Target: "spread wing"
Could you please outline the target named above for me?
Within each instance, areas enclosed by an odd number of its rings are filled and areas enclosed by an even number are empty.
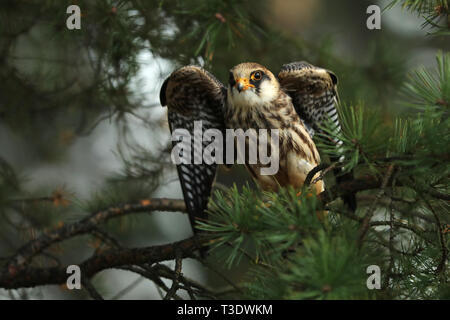
[[[306,62],[293,62],[288,64],[283,65],[278,75],[279,80],[283,90],[290,95],[294,106],[303,121],[311,136],[317,131],[321,131],[319,127],[328,117],[333,122],[336,132],[341,131],[337,109],[338,98],[337,91],[337,78],[335,74],[328,70],[314,66]],[[342,174],[340,170],[334,170],[336,177],[338,183],[353,178],[351,173]],[[356,209],[356,200],[354,194],[344,198],[344,202],[348,204],[353,211]],[[342,141],[332,137],[329,142],[335,144],[337,149],[342,145]],[[341,156],[340,159],[334,158],[329,159],[332,161],[343,161],[345,157]]]
[[[194,66],[187,66],[174,71],[165,81],[161,89],[160,98],[162,106],[168,106],[168,119],[171,132],[182,139],[181,145],[174,141],[173,146],[181,146],[182,150],[179,155],[186,156],[188,161],[183,161],[177,165],[177,169],[185,202],[193,231],[196,219],[206,219],[207,215],[205,211],[208,203],[216,173],[217,163],[208,164],[204,162],[202,157],[203,151],[211,142],[207,140],[201,142],[197,139],[194,146],[194,134],[201,135],[208,129],[216,129],[223,133],[225,129],[223,112],[226,98],[226,88],[211,74],[202,68]],[[194,133],[194,128],[200,128],[198,121],[201,121],[201,128]]]
[[[337,92],[337,77],[332,72],[322,68],[316,67],[306,62],[294,62],[283,65],[278,75],[279,80],[282,88],[291,98],[297,112],[307,128],[312,137],[315,132],[320,130],[319,126],[328,118],[332,120],[336,126],[336,130],[340,131],[340,126],[336,107],[338,99]],[[333,142],[340,144],[337,140]]]

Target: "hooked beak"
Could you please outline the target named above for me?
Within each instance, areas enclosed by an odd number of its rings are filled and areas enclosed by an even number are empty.
[[[249,79],[245,78],[240,78],[236,80],[235,88],[236,86],[236,88],[239,92],[244,91],[250,88],[251,87],[255,87],[254,85],[249,83]]]

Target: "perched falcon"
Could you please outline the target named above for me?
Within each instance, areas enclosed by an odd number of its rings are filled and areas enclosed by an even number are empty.
[[[264,190],[276,190],[281,186],[302,187],[308,173],[320,163],[320,157],[311,136],[327,115],[339,125],[336,112],[336,88],[337,78],[332,72],[316,67],[304,62],[294,62],[283,66],[277,77],[265,67],[256,63],[241,63],[230,70],[229,82],[227,88],[211,74],[198,66],[185,66],[175,71],[165,80],[160,93],[161,104],[168,107],[168,118],[171,131],[182,128],[194,137],[194,121],[203,120],[203,131],[214,128],[223,132],[227,129],[279,129],[279,145],[277,157],[279,161],[279,171],[272,176],[260,175],[261,164],[246,163],[249,172]],[[185,201],[193,230],[196,219],[206,219],[206,210],[216,172],[217,164],[196,163],[178,163],[177,168]],[[319,181],[313,186],[318,194],[324,190],[323,181]],[[192,148],[192,159],[202,159],[198,149]],[[274,151],[269,140],[268,150]],[[205,142],[201,148],[207,147]]]
[[[266,68],[256,63],[242,63],[231,69],[225,111],[225,122],[227,128],[241,128],[245,131],[252,128],[259,129],[279,129],[279,171],[273,176],[259,175],[261,164],[246,164],[248,170],[263,189],[276,191],[278,187],[290,185],[296,188],[301,188],[308,173],[320,163],[320,157],[315,145],[307,131],[294,106],[291,98],[282,88],[277,78]],[[319,181],[315,186],[318,194],[323,190],[323,182]]]

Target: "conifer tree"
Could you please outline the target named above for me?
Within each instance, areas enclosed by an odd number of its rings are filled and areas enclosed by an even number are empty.
[[[116,269],[134,273],[154,283],[164,299],[190,298],[273,299],[449,299],[450,215],[450,118],[450,56],[448,42],[450,31],[450,8],[447,0],[394,0],[386,7],[384,13],[398,5],[424,18],[425,40],[436,53],[434,66],[410,66],[391,42],[406,41],[388,30],[366,33],[369,50],[363,61],[345,60],[325,30],[323,36],[310,39],[283,30],[266,18],[274,1],[242,1],[234,0],[146,1],[142,0],[74,1],[81,9],[81,29],[68,31],[66,10],[72,1],[29,1],[5,0],[0,10],[0,294],[23,298],[47,297],[38,290],[46,285],[67,286],[67,266],[79,265],[83,290],[64,291],[79,298],[120,298],[138,284],[135,280],[125,289],[107,287],[98,274],[105,270]],[[205,232],[197,238],[191,237],[161,244],[157,237],[164,238],[153,212],[177,212],[181,216],[186,209],[182,199],[159,198],[157,194],[174,168],[170,162],[169,140],[163,149],[151,150],[132,139],[132,121],[138,119],[154,140],[169,129],[160,120],[141,112],[161,107],[158,102],[153,105],[137,83],[143,51],[172,64],[170,69],[187,64],[200,64],[225,81],[230,67],[249,58],[277,71],[282,63],[303,59],[332,70],[339,76],[341,132],[336,133],[331,124],[323,126],[323,133],[314,138],[323,159],[322,165],[314,171],[325,181],[326,191],[316,196],[308,190],[314,173],[302,190],[284,189],[278,192],[262,192],[252,184],[228,176],[219,182],[209,205],[209,220],[199,222],[197,227]],[[72,192],[71,181],[62,186],[48,185],[45,179],[29,182],[38,163],[62,163],[71,155],[67,150],[77,141],[91,138],[100,123],[118,127],[118,146],[115,152],[123,166],[96,191],[85,199]],[[194,259],[209,270],[209,282],[201,283],[185,274],[188,258]],[[357,207],[353,212],[341,200],[348,195],[356,195]],[[337,183],[334,172],[351,173],[353,179]],[[198,256],[198,248],[207,244],[211,249],[208,258]],[[344,142],[339,150],[329,144],[329,135]],[[362,1],[356,6],[363,18],[369,1]],[[168,71],[154,76],[155,85],[161,84]],[[343,156],[344,162],[333,163],[328,160]],[[25,157],[13,156],[20,148]],[[317,213],[327,213],[321,220]]]

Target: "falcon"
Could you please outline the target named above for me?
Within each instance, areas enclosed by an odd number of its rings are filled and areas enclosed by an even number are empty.
[[[319,153],[312,139],[315,132],[320,129],[320,125],[327,117],[335,122],[337,130],[340,130],[336,109],[337,95],[336,91],[337,77],[331,72],[304,62],[295,62],[283,65],[277,77],[265,67],[257,63],[249,62],[239,64],[230,70],[227,88],[209,72],[199,66],[185,66],[173,72],[163,83],[160,94],[161,105],[168,107],[168,119],[170,130],[183,129],[194,137],[194,121],[202,121],[202,130],[215,129],[225,134],[225,129],[269,129],[278,129],[279,135],[277,158],[279,162],[279,170],[273,175],[260,175],[261,163],[246,163],[247,169],[263,190],[275,191],[282,187],[291,186],[297,189],[302,187],[308,173],[320,163]],[[177,169],[192,228],[195,234],[194,224],[197,219],[207,220],[206,209],[216,174],[217,164],[195,163],[178,163]],[[191,148],[192,159],[201,159],[201,153],[208,143],[204,141],[200,148]],[[315,192],[320,194],[324,189],[323,181],[319,180],[314,185]],[[277,152],[271,141],[267,141],[269,151]]]

